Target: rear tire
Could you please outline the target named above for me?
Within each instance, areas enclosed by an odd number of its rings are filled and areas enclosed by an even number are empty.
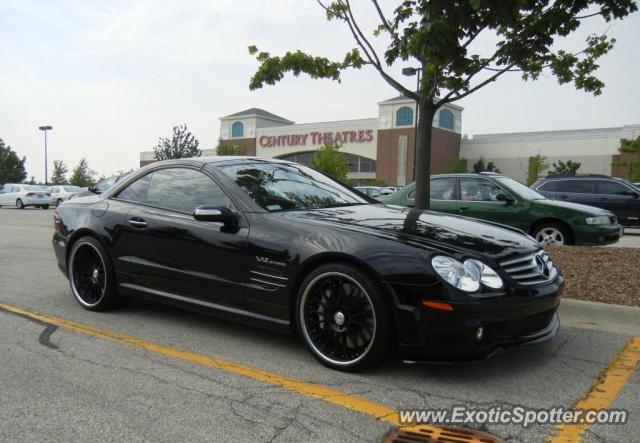
[[[310,273],[301,284],[296,303],[296,319],[299,332],[312,355],[325,366],[343,371],[355,372],[380,363],[388,357],[394,337],[392,317],[388,301],[374,280],[357,268],[346,264],[335,263],[321,266]]]
[[[42,204],[41,209],[45,210],[49,208],[49,205],[43,205]]]
[[[541,246],[556,246],[569,245],[573,244],[573,238],[570,229],[566,226],[560,223],[549,222],[545,222],[534,227],[532,235]]]
[[[19,197],[16,201],[16,207],[19,209],[24,209],[25,207],[23,202]]]
[[[68,275],[73,295],[83,308],[93,311],[103,311],[122,304],[124,299],[120,298],[116,290],[115,275],[113,267],[106,250],[99,241],[92,237],[83,237],[74,243],[69,255],[68,266]]]
[[[56,203],[56,206],[59,207],[60,207],[61,203],[62,205],[63,199],[58,199]]]

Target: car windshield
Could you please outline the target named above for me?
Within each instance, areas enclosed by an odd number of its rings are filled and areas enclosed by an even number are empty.
[[[513,179],[505,177],[496,178],[497,181],[517,194],[524,199],[529,200],[534,200],[545,199],[544,196],[529,188],[525,185]]]
[[[255,163],[248,164],[244,163],[219,167],[220,169],[248,194],[259,206],[271,212],[294,210],[303,210],[364,204],[370,203],[334,180],[312,169],[298,164],[276,163]]]
[[[103,193],[106,191],[118,181],[119,177],[120,176],[111,176],[113,177],[109,177],[102,180],[95,186],[95,190],[99,192],[99,193]]]

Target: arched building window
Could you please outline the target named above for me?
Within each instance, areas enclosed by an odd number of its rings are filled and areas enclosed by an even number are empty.
[[[446,109],[441,109],[440,113],[439,114],[439,127],[440,127],[452,130],[454,129],[454,114],[450,111]]]
[[[244,133],[244,129],[243,124],[242,122],[234,122],[232,126],[232,137],[243,137]]]
[[[401,107],[396,114],[396,126],[408,126],[413,125],[413,109],[409,107]]]

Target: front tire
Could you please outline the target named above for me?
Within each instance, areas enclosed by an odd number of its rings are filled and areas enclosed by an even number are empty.
[[[533,236],[540,245],[544,247],[549,246],[560,246],[573,244],[573,240],[571,232],[566,226],[559,223],[548,222],[539,225],[534,229]]]
[[[16,201],[16,207],[19,209],[24,209],[25,207],[24,203],[23,202],[19,197]]]
[[[118,305],[120,300],[115,287],[114,271],[107,252],[103,246],[93,237],[81,237],[73,246],[69,255],[68,266],[68,275],[72,292],[79,304],[87,310],[96,311],[102,311]]]
[[[323,364],[331,368],[344,371],[355,372],[380,363],[389,355],[393,338],[392,320],[389,305],[383,293],[369,276],[353,266],[335,263],[321,266],[309,274],[302,283],[298,295],[296,309],[296,318],[299,331],[312,355]]]
[[[56,207],[60,207],[61,203],[62,205],[63,199],[58,199],[56,203]]]
[[[41,209],[45,210],[49,208],[49,205],[43,205],[42,204]]]

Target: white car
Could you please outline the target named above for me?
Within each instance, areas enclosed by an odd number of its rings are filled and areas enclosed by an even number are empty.
[[[17,184],[8,183],[4,185],[0,192],[0,206],[15,206],[20,209],[23,209],[28,206],[32,206],[39,207],[43,209],[49,209],[51,198],[51,194],[48,190],[48,187],[35,185]]]
[[[51,195],[50,204],[57,206],[59,206],[63,201],[67,200],[76,194],[83,191],[83,189],[77,186],[65,185],[55,185],[48,188]]]

